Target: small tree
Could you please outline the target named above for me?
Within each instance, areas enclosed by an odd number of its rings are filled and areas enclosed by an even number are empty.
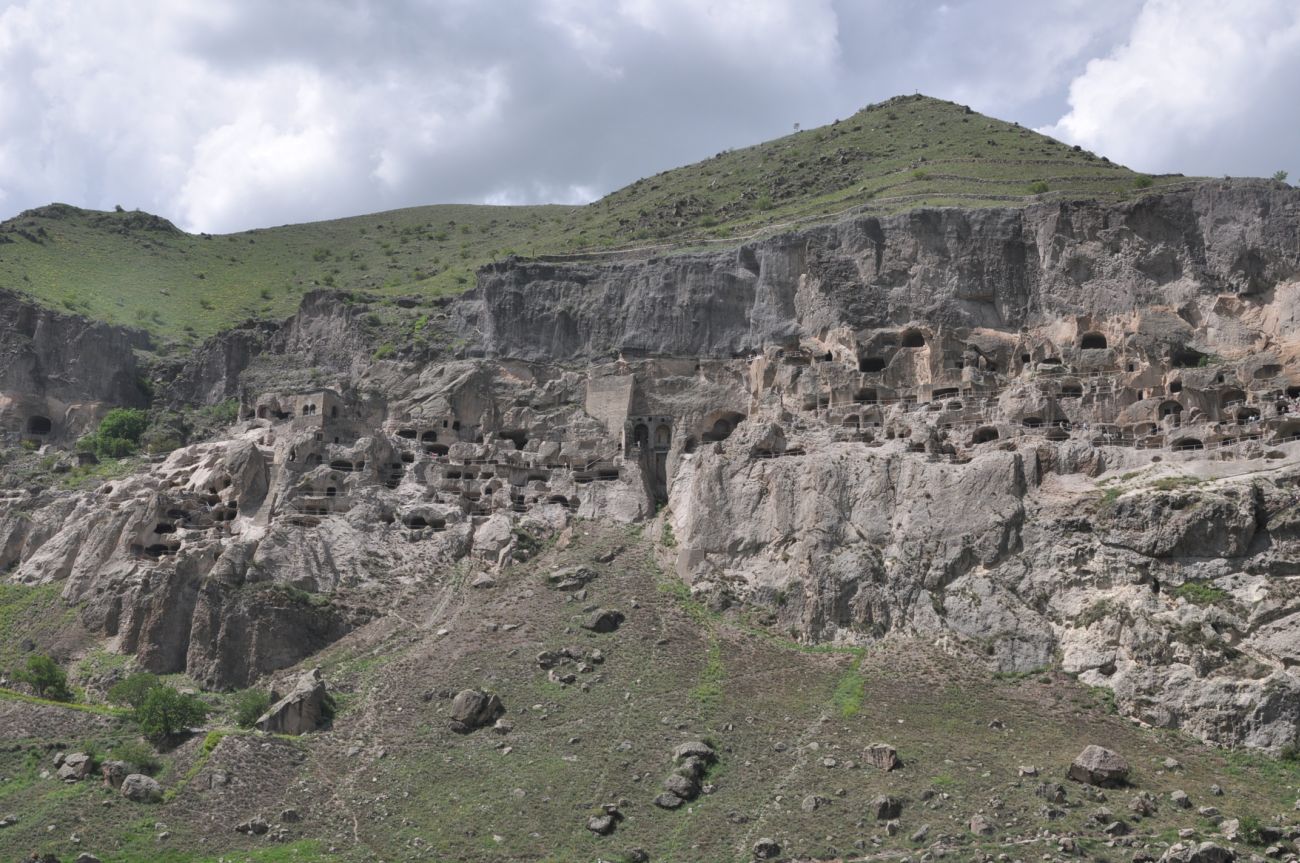
[[[1272,175],[1272,179],[1279,182],[1286,182],[1289,176],[1287,170],[1278,170]]]
[[[107,696],[110,701],[117,704],[133,708],[139,708],[151,690],[162,685],[157,676],[147,672],[136,672],[115,684],[107,691]]]
[[[203,721],[208,711],[207,705],[194,696],[181,693],[169,686],[159,685],[148,691],[143,701],[135,711],[135,719],[145,737],[156,742],[178,735],[194,725]]]
[[[48,656],[41,654],[35,654],[28,657],[25,667],[15,672],[13,676],[16,681],[31,687],[35,694],[39,697],[62,701],[72,701],[72,695],[67,686],[66,673]]]

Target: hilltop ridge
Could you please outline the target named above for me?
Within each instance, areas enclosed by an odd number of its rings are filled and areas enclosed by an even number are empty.
[[[679,245],[739,238],[793,224],[814,222],[856,209],[885,213],[925,206],[1015,206],[1054,198],[1108,200],[1190,182],[1180,177],[1148,178],[1091,153],[950,102],[923,96],[902,96],[871,105],[845,119],[646,177],[587,205],[502,206],[442,204],[222,235],[184,233],[164,218],[137,211],[101,212],[56,204],[27,211],[0,224],[0,286],[20,291],[47,305],[105,321],[144,328],[162,339],[188,344],[247,318],[286,318],[306,292],[321,287],[374,292],[386,296],[435,297],[458,293],[473,285],[476,269],[495,259],[643,245]]]

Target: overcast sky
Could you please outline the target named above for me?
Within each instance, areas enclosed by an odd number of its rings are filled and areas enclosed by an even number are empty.
[[[1144,171],[1216,175],[1300,174],[1300,0],[484,0],[0,0],[0,218],[53,200],[106,209],[118,204],[166,215],[188,230],[229,231],[438,202],[586,202],[642,176],[847,115],[892,95],[920,91],[1033,127]]]

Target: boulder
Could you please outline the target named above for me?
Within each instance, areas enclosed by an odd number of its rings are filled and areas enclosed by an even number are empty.
[[[1098,745],[1089,745],[1077,756],[1068,769],[1067,778],[1090,785],[1104,787],[1116,787],[1125,784],[1130,769],[1127,761],[1117,753]]]
[[[451,707],[449,725],[452,731],[462,734],[468,734],[480,728],[493,724],[506,710],[497,695],[476,690],[467,689],[461,691],[454,697]]]
[[[777,858],[781,852],[781,847],[775,840],[768,838],[760,838],[753,846],[753,855],[755,859],[764,860],[769,860]]]
[[[865,763],[878,769],[888,771],[900,768],[902,764],[894,747],[883,743],[877,743],[869,746],[865,752]]]
[[[712,746],[702,741],[688,741],[675,747],[672,754],[673,761],[680,763],[689,758],[696,758],[706,763],[712,763],[716,758],[716,753]]]
[[[601,814],[592,816],[587,820],[586,829],[593,833],[602,836],[606,836],[614,832],[619,817],[617,811],[613,812],[605,812]]]
[[[975,834],[985,836],[992,835],[995,831],[994,825],[986,817],[977,814],[970,819],[969,824],[970,831]]]
[[[1192,803],[1188,795],[1183,790],[1175,790],[1170,795],[1170,802],[1179,809],[1191,809]]]
[[[122,795],[133,802],[148,803],[160,802],[163,796],[162,789],[157,781],[146,775],[137,773],[127,775],[124,779],[120,788]]]
[[[315,730],[326,719],[328,696],[325,683],[318,667],[301,675],[290,693],[275,703],[256,723],[256,727],[264,732],[297,735]]]
[[[896,819],[901,816],[902,801],[897,798],[881,794],[868,803],[868,811],[873,819],[879,821],[886,821]]]
[[[90,775],[93,769],[93,758],[86,753],[77,752],[66,755],[58,769],[57,775],[60,780],[71,782],[79,781]]]
[[[668,810],[673,810],[679,808],[685,801],[677,795],[670,792],[665,792],[654,798],[653,802],[657,807]]]
[[[243,833],[247,835],[264,835],[269,831],[270,826],[262,817],[257,816],[239,824],[234,828],[236,832]]]
[[[101,773],[104,785],[111,788],[120,788],[125,778],[130,772],[126,762],[115,760],[106,762],[101,765]]]
[[[1194,842],[1177,843],[1169,848],[1159,859],[1159,863],[1233,863],[1236,859],[1235,852],[1211,842],[1206,841],[1198,844]]]
[[[694,778],[677,774],[673,774],[666,778],[663,784],[663,789],[685,800],[691,800],[698,796],[700,789],[699,782]]]
[[[596,609],[591,613],[586,621],[582,623],[582,627],[593,632],[604,634],[615,631],[625,621],[625,616],[622,612],[612,609]]]

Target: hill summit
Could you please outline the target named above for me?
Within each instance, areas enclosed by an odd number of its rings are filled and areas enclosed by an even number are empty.
[[[460,293],[474,284],[476,269],[495,259],[635,247],[663,250],[701,244],[726,244],[859,211],[883,214],[921,206],[1017,206],[1055,198],[1117,200],[1146,188],[1179,184],[1180,178],[1150,178],[1011,123],[986,117],[964,106],[923,96],[901,96],[865,108],[848,118],[647,177],[586,206],[509,206],[433,205],[323,222],[252,230],[230,235],[184,234],[159,217],[137,212],[93,212],[58,204],[31,210],[0,224],[0,287],[18,290],[54,307],[114,323],[144,328],[162,339],[189,345],[240,320],[284,318],[307,291],[320,288],[367,291],[383,296],[435,297]]]

